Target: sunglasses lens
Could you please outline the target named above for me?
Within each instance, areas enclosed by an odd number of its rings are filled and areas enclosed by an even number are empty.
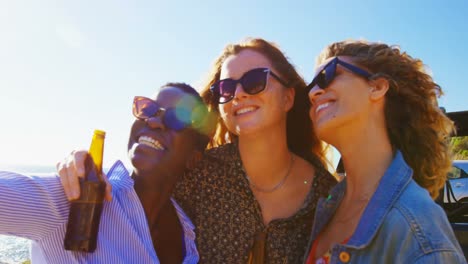
[[[226,103],[234,98],[234,96],[236,89],[237,83],[241,83],[243,90],[247,93],[252,95],[259,93],[265,89],[268,75],[268,69],[262,68],[257,68],[259,69],[254,69],[247,72],[238,80],[228,79],[221,80],[217,82],[213,85],[211,89],[220,104]]]
[[[327,84],[324,71],[323,69],[316,77],[315,80],[316,84],[322,89],[326,88]]]
[[[326,67],[324,76],[325,78],[324,82],[325,81],[327,87],[331,82],[332,82],[335,76],[336,68],[336,63],[332,63]]]
[[[173,108],[164,109],[159,107],[154,101],[148,98],[142,97],[135,97],[133,105],[133,114],[136,118],[145,120],[155,116],[159,116],[164,124],[167,128],[172,130],[179,131],[191,125],[192,123],[192,113],[191,109],[181,106]]]
[[[218,90],[219,96],[218,94],[219,99],[219,103],[225,103],[231,100],[234,96],[236,86],[236,82],[230,79],[225,79],[227,80],[220,80],[215,87],[215,90]]]
[[[336,65],[335,63],[331,63],[325,67],[314,79],[314,83],[320,87],[322,89],[324,89],[328,87],[329,85],[333,80],[335,76],[336,69]]]
[[[252,95],[255,94],[259,93],[265,89],[266,85],[267,78],[268,72],[266,69],[255,69],[246,73],[241,80],[243,88],[245,92]]]
[[[148,99],[144,98],[138,98],[134,100],[133,109],[133,113],[136,118],[145,119],[146,119],[152,116],[157,112],[158,108],[156,104],[152,101]]]
[[[188,109],[181,107],[177,108],[171,108],[166,110],[164,116],[164,122],[165,126],[173,130],[178,131],[179,131],[187,127],[191,124],[191,113]]]

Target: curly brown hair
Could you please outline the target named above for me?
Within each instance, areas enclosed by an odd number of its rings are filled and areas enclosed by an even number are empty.
[[[307,160],[311,161],[318,158],[321,162],[325,162],[325,149],[313,130],[312,123],[308,115],[310,106],[308,99],[305,82],[295,69],[288,59],[276,44],[259,38],[249,38],[235,44],[228,44],[223,50],[220,56],[215,60],[207,79],[202,86],[201,95],[210,110],[217,115],[218,120],[215,134],[209,146],[214,147],[233,141],[236,137],[233,133],[228,131],[219,114],[218,103],[209,89],[214,83],[220,79],[221,67],[224,61],[230,56],[238,54],[242,51],[247,49],[255,51],[263,55],[271,61],[274,70],[286,81],[290,87],[295,89],[294,105],[287,115],[287,143],[291,151]]]
[[[374,43],[363,41],[348,40],[334,43],[325,48],[319,56],[317,63],[322,63],[328,58],[338,56],[350,56],[353,62],[368,69],[373,73],[372,80],[381,77],[388,79],[389,89],[385,97],[384,113],[388,135],[393,148],[401,151],[405,160],[414,171],[413,178],[419,185],[427,189],[434,199],[439,195],[439,191],[444,185],[447,174],[451,166],[451,153],[448,138],[454,131],[453,123],[438,106],[437,100],[443,93],[441,88],[426,71],[425,66],[420,59],[413,58],[405,52],[401,51],[399,46],[391,46],[381,43]]]

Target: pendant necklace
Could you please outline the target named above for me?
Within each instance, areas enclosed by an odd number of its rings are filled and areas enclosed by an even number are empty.
[[[251,187],[256,190],[260,192],[266,193],[270,193],[275,191],[281,187],[282,186],[283,186],[290,174],[295,159],[293,154],[291,152],[290,155],[290,161],[288,169],[285,175],[278,184],[277,184],[271,188],[267,189],[267,188],[260,187],[253,183],[248,175],[246,174],[247,179]]]

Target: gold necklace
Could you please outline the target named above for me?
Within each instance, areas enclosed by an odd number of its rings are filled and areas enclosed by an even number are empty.
[[[269,189],[263,188],[258,186],[251,181],[250,177],[246,174],[247,179],[251,187],[256,190],[260,192],[269,193],[273,192],[280,188],[286,181],[290,174],[295,159],[293,154],[291,152],[290,154],[290,161],[289,166],[287,172],[280,182],[273,187]]]

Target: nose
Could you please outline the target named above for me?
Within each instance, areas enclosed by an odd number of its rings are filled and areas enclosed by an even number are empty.
[[[324,93],[324,90],[322,89],[317,85],[316,85],[309,91],[308,95],[311,105],[314,105],[314,101],[321,95]]]
[[[166,128],[163,121],[164,114],[162,111],[158,111],[154,116],[150,117],[145,120],[149,128],[150,127],[152,129],[160,129],[165,130]]]
[[[249,95],[245,92],[244,88],[241,83],[237,83],[236,86],[236,88],[234,92],[234,99],[238,99],[247,97]]]

